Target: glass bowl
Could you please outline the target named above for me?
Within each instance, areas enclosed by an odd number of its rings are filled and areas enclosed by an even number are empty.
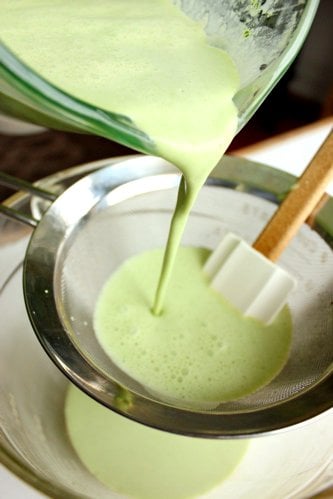
[[[2,326],[0,334],[0,395],[1,405],[0,456],[1,462],[17,475],[50,497],[59,498],[116,498],[120,496],[108,490],[86,471],[73,451],[66,433],[63,411],[64,398],[69,381],[53,364],[38,343],[26,314],[22,286],[22,263],[31,231],[18,223],[1,219],[0,243],[0,275],[1,279],[0,298],[0,314],[2,318]],[[265,499],[280,497],[305,498],[332,483],[333,413],[331,409],[313,418],[306,423],[292,427],[278,434],[273,433],[260,438],[252,438],[247,453],[233,474],[216,489],[202,497],[214,499],[225,497],[261,497]],[[267,207],[282,196],[290,186],[293,179],[291,175],[260,165],[245,166],[241,159],[224,158],[224,187],[245,201],[240,205],[244,215],[245,237],[251,238],[252,234],[267,216]],[[301,236],[303,256],[314,255],[313,234],[318,241],[318,230],[332,243],[332,200],[330,200],[318,215],[314,224],[314,230],[306,227]],[[114,159],[99,162],[71,169],[40,181],[39,185],[58,193],[85,174],[118,161]],[[44,210],[43,202],[31,201],[28,195],[19,193],[8,200],[7,204],[28,213],[32,211],[36,216]],[[212,241],[220,237],[220,233],[212,233],[207,226]],[[154,463],[149,463],[153,471]],[[227,167],[231,160],[232,168]],[[309,276],[305,276],[309,285]],[[323,259],[321,251],[318,256]]]

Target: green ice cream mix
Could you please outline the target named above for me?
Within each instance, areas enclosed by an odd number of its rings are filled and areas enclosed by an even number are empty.
[[[156,279],[163,255],[163,250],[148,251],[130,259],[109,279],[101,294],[97,305],[94,325],[99,342],[117,365],[151,391],[168,401],[177,401],[195,408],[216,407],[220,402],[236,399],[249,393],[269,382],[280,370],[286,361],[291,334],[290,313],[286,307],[271,325],[267,326],[253,319],[243,317],[241,313],[230,305],[216,292],[210,288],[202,268],[210,252],[205,249],[180,247],[165,299],[162,317],[157,317],[150,313],[149,305],[152,301]]]
[[[221,482],[229,477],[242,459],[249,445],[249,440],[221,440],[192,438],[159,431],[131,421],[98,404],[71,384],[68,392],[65,409],[66,421],[69,434],[77,452],[92,474],[107,486],[116,492],[140,499],[182,499],[199,496],[218,486]]]
[[[157,154],[174,163],[183,173],[178,202],[171,228],[158,290],[154,302],[154,312],[160,314],[173,263],[190,210],[203,183],[230,143],[237,129],[237,110],[232,100],[238,88],[239,78],[235,65],[226,52],[208,45],[202,26],[189,18],[168,0],[126,0],[93,2],[86,0],[67,2],[60,0],[4,0],[1,4],[1,38],[17,56],[43,77],[64,91],[98,108],[128,116],[136,126],[150,136],[156,145]]]
[[[203,183],[230,143],[237,129],[237,111],[232,100],[239,86],[237,70],[227,53],[209,45],[201,25],[188,18],[168,0],[101,0],[97,2],[52,0],[1,0],[1,38],[17,56],[42,76],[64,91],[98,108],[128,116],[136,126],[150,137],[156,145],[156,154],[174,163],[183,173],[165,254],[159,249],[135,257],[124,264],[107,282],[96,307],[95,322],[97,338],[112,360],[149,390],[169,400],[180,399],[186,405],[203,407],[246,395],[271,380],[284,365],[290,344],[291,326],[289,313],[285,308],[271,327],[263,326],[251,319],[245,319],[209,287],[200,269],[209,252],[199,248],[178,248],[190,210]],[[205,441],[165,434],[130,422],[105,409],[70,386],[65,409],[68,429],[73,445],[84,463],[100,480],[118,491],[138,498],[173,499],[191,497],[203,493],[221,482],[238,463],[246,449],[246,442]]]

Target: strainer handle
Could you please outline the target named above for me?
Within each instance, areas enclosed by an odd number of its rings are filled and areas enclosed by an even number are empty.
[[[48,191],[40,188],[26,181],[17,178],[3,172],[0,172],[0,185],[7,187],[12,188],[17,191],[21,190],[29,193],[30,194],[47,200],[53,202],[57,197],[55,194]],[[24,213],[9,207],[4,204],[0,204],[0,213],[10,218],[24,223],[33,227],[36,227],[38,223],[38,220]]]

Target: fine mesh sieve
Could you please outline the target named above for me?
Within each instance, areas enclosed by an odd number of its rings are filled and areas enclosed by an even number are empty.
[[[94,398],[117,412],[148,425],[172,432],[207,437],[249,436],[279,430],[304,421],[332,407],[333,391],[332,362],[333,358],[332,323],[333,257],[333,203],[330,198],[316,217],[314,227],[304,225],[283,255],[279,263],[296,276],[299,285],[289,301],[294,324],[293,340],[289,360],[280,374],[267,386],[248,397],[222,404],[217,409],[194,411],[175,401],[168,403],[155,397],[114,365],[101,349],[95,337],[92,325],[92,315],[98,294],[106,279],[126,258],[143,251],[165,245],[170,219],[175,203],[179,174],[175,168],[160,159],[140,156],[93,171],[70,187],[44,212],[44,202],[33,200],[33,211],[36,217],[44,213],[33,234],[27,250],[24,268],[24,291],[28,315],[40,341],[51,358],[72,381]],[[239,233],[249,242],[253,241],[295,180],[291,175],[244,160],[225,157],[211,175],[201,192],[192,213],[183,238],[183,245],[205,246],[213,249],[230,228]]]

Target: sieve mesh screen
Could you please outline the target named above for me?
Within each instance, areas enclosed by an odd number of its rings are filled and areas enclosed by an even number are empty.
[[[135,194],[116,204],[112,193],[97,204],[66,241],[63,248],[64,257],[59,270],[59,309],[62,320],[69,326],[73,341],[85,357],[108,377],[115,380],[129,389],[146,396],[151,397],[143,388],[114,365],[101,349],[94,335],[92,317],[97,297],[106,279],[124,261],[131,256],[149,249],[164,246],[176,195],[175,176],[171,175],[163,190],[140,193],[140,186]],[[222,404],[214,411],[218,413],[251,411],[273,405],[290,398],[319,382],[328,372],[333,361],[332,322],[332,279],[333,257],[331,249],[319,235],[305,224],[278,262],[298,279],[298,286],[289,301],[293,322],[293,338],[289,359],[283,370],[270,384],[251,395],[236,401]],[[259,197],[214,185],[207,185],[202,191],[194,208],[183,238],[183,245],[215,247],[226,231],[230,229],[240,234],[249,242],[253,241],[275,209],[274,203]],[[147,181],[141,180],[143,190]]]

